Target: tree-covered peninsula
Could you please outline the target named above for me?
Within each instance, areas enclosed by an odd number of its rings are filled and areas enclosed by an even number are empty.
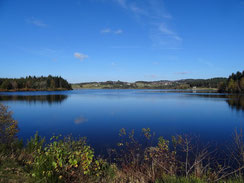
[[[42,77],[30,76],[29,76],[25,78],[0,78],[0,91],[41,91],[45,90],[49,91],[62,90],[72,90],[71,85],[64,79],[62,77],[54,76],[49,75],[48,77],[40,76]]]
[[[219,87],[218,88],[219,92],[236,93],[244,93],[244,71],[242,71],[242,73],[238,71],[239,72],[233,73],[231,74],[226,82],[224,82],[220,83]]]

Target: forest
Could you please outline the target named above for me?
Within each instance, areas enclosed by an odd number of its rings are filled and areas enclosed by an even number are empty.
[[[218,78],[202,79],[190,79],[180,80],[179,83],[184,83],[190,86],[191,87],[209,88],[218,88],[219,84],[222,82],[226,82],[227,80],[227,78],[224,78],[220,77]]]
[[[239,70],[238,72],[234,73],[231,74],[226,82],[221,82],[218,88],[219,92],[236,93],[244,93],[244,71],[242,71],[242,74]]]
[[[51,90],[72,90],[71,85],[64,79],[62,77],[54,76],[49,75],[48,77],[40,76],[42,77],[30,76],[29,76],[25,78],[0,78],[0,91],[32,91]]]

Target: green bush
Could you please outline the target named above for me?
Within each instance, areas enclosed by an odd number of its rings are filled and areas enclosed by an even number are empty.
[[[19,130],[18,129],[18,122],[12,118],[12,112],[8,110],[8,107],[3,105],[4,104],[0,104],[0,145],[11,146],[12,143],[17,140],[17,136],[16,136]]]
[[[32,176],[37,180],[43,180],[43,182],[87,182],[92,180],[95,181],[112,173],[109,172],[111,167],[104,160],[100,159],[95,159],[94,152],[89,145],[86,144],[86,139],[82,138],[75,140],[69,137],[65,137],[63,140],[59,140],[59,137],[53,137],[49,140],[52,141],[43,148],[37,143],[41,141],[37,141],[36,143],[39,148],[35,150],[33,162],[28,163],[33,165],[32,172]]]

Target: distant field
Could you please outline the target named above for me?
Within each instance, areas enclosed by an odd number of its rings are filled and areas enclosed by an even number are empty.
[[[212,91],[216,91],[219,89],[215,88],[210,88],[202,87],[196,88],[188,87],[174,86],[170,86],[154,85],[141,83],[137,83],[131,86],[115,85],[107,85],[89,84],[84,84],[83,83],[82,88],[80,84],[72,84],[72,89],[184,89],[194,91],[200,91],[202,90],[207,91],[205,90]]]

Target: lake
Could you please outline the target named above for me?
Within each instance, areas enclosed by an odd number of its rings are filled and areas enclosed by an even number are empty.
[[[141,128],[149,128],[158,135],[169,139],[172,135],[181,134],[187,134],[198,137],[203,142],[209,142],[221,144],[229,143],[235,130],[241,128],[244,122],[244,96],[237,96],[212,93],[192,93],[188,91],[156,90],[123,90],[85,89],[81,90],[50,92],[4,92],[0,93],[0,102],[9,106],[14,113],[13,116],[19,123],[20,131],[18,135],[25,140],[34,135],[38,131],[41,136],[49,137],[60,134],[87,137],[90,144],[96,149],[101,152],[105,152],[106,148],[115,146],[119,139],[118,133],[121,128],[133,129],[140,134]]]

